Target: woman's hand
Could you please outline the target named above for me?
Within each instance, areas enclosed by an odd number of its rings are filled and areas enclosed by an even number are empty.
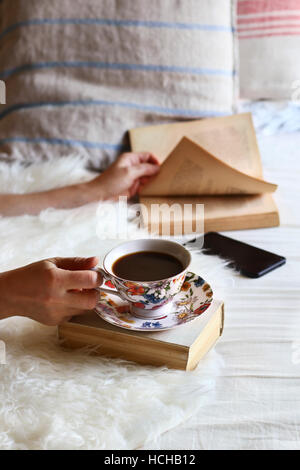
[[[19,269],[0,274],[0,319],[12,316],[25,316],[49,326],[57,325],[88,309],[92,309],[96,306],[99,295],[95,288],[102,284],[102,275],[90,269],[97,265],[99,259],[94,258],[56,258],[38,262]]]
[[[120,196],[133,197],[146,182],[159,171],[159,164],[156,158],[150,153],[124,153],[104,172],[99,176],[87,183],[80,183],[47,191],[27,194],[0,194],[0,214],[3,216],[13,216],[25,214],[38,214],[43,210],[50,207],[61,209],[66,209],[78,207],[87,204],[112,199],[116,199]]]
[[[140,188],[149,181],[151,177],[158,173],[159,169],[159,162],[151,153],[124,153],[104,172],[98,177],[88,183],[90,189],[93,193],[94,198],[105,200],[118,198],[120,196],[132,197],[139,192]]]

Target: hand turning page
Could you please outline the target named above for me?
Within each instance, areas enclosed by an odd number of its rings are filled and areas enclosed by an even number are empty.
[[[162,164],[167,157],[183,137],[187,137],[215,156],[222,161],[244,173],[255,177],[262,178],[262,166],[251,114],[249,113],[244,113],[223,117],[213,118],[191,121],[177,122],[168,124],[154,125],[146,127],[138,127],[129,131],[132,151],[136,152],[147,151],[153,153]]]
[[[152,179],[141,191],[141,196],[186,196],[209,195],[227,195],[258,194],[274,192],[277,188],[277,185],[266,182],[260,178],[245,173],[231,166],[210,153],[197,143],[187,137],[183,137],[176,147],[163,162],[159,174]]]

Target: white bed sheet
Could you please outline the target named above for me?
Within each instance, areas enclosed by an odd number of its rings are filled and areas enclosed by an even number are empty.
[[[264,168],[265,177],[270,181],[278,183],[279,187],[275,197],[280,210],[281,224],[279,228],[260,229],[225,233],[228,235],[287,257],[287,264],[260,279],[249,279],[236,275],[233,287],[229,287],[226,295],[225,328],[223,336],[216,345],[216,351],[224,358],[224,367],[217,383],[216,394],[208,404],[202,408],[201,412],[180,426],[163,434],[156,441],[146,445],[144,449],[279,449],[300,449],[300,215],[300,133],[277,133],[277,135],[268,135],[272,126],[266,125],[266,121],[258,130],[268,130],[260,133],[258,137]],[[288,126],[283,126],[285,132]]]

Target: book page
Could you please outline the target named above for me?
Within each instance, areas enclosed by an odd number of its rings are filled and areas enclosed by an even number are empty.
[[[209,195],[225,195],[258,194],[272,192],[278,189],[276,185],[266,182],[261,179],[250,176],[230,166],[217,158],[188,138],[184,137],[163,163],[160,170],[159,174],[152,179],[139,193],[143,196],[186,196]]]
[[[183,234],[195,233],[200,221],[196,219],[199,215],[196,210],[197,204],[204,204],[204,231],[237,230],[262,227],[278,226],[280,224],[278,210],[271,194],[267,193],[261,195],[225,196],[179,197],[144,197],[140,198],[142,218],[144,227],[148,229],[150,233],[157,233],[161,235],[169,234],[179,236]],[[162,208],[167,204],[169,208],[180,206],[182,210],[173,210],[169,215],[157,210],[152,210],[156,205]],[[191,210],[185,211],[186,206],[189,206]]]
[[[184,136],[188,137],[221,160],[231,166],[251,176],[262,178],[262,172],[261,161],[251,114],[245,113],[226,117],[206,119],[138,128],[129,131],[132,150],[137,152],[142,151],[148,151],[156,155],[161,164]]]
[[[180,204],[181,206],[188,205],[204,204],[205,216],[205,220],[214,219],[221,219],[228,216],[235,217],[254,215],[262,215],[273,212],[277,214],[278,210],[273,198],[270,194],[266,194],[262,195],[254,195],[232,196],[223,197],[219,196],[189,197],[180,198],[174,197],[141,197],[140,202],[150,214],[152,204],[160,205],[167,204],[171,206],[175,204]],[[174,213],[174,217],[176,217],[176,213]]]

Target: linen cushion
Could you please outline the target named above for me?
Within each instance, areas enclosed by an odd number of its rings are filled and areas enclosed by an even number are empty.
[[[7,105],[0,107],[0,151],[10,158],[33,162],[77,151],[87,157],[94,167],[103,168],[128,146],[126,132],[129,128],[150,123],[231,114],[235,101],[235,60],[233,27],[235,2],[228,0],[202,0],[200,9],[198,0],[138,0],[87,0],[83,2],[78,0],[1,0],[0,5],[0,79],[6,81]]]

